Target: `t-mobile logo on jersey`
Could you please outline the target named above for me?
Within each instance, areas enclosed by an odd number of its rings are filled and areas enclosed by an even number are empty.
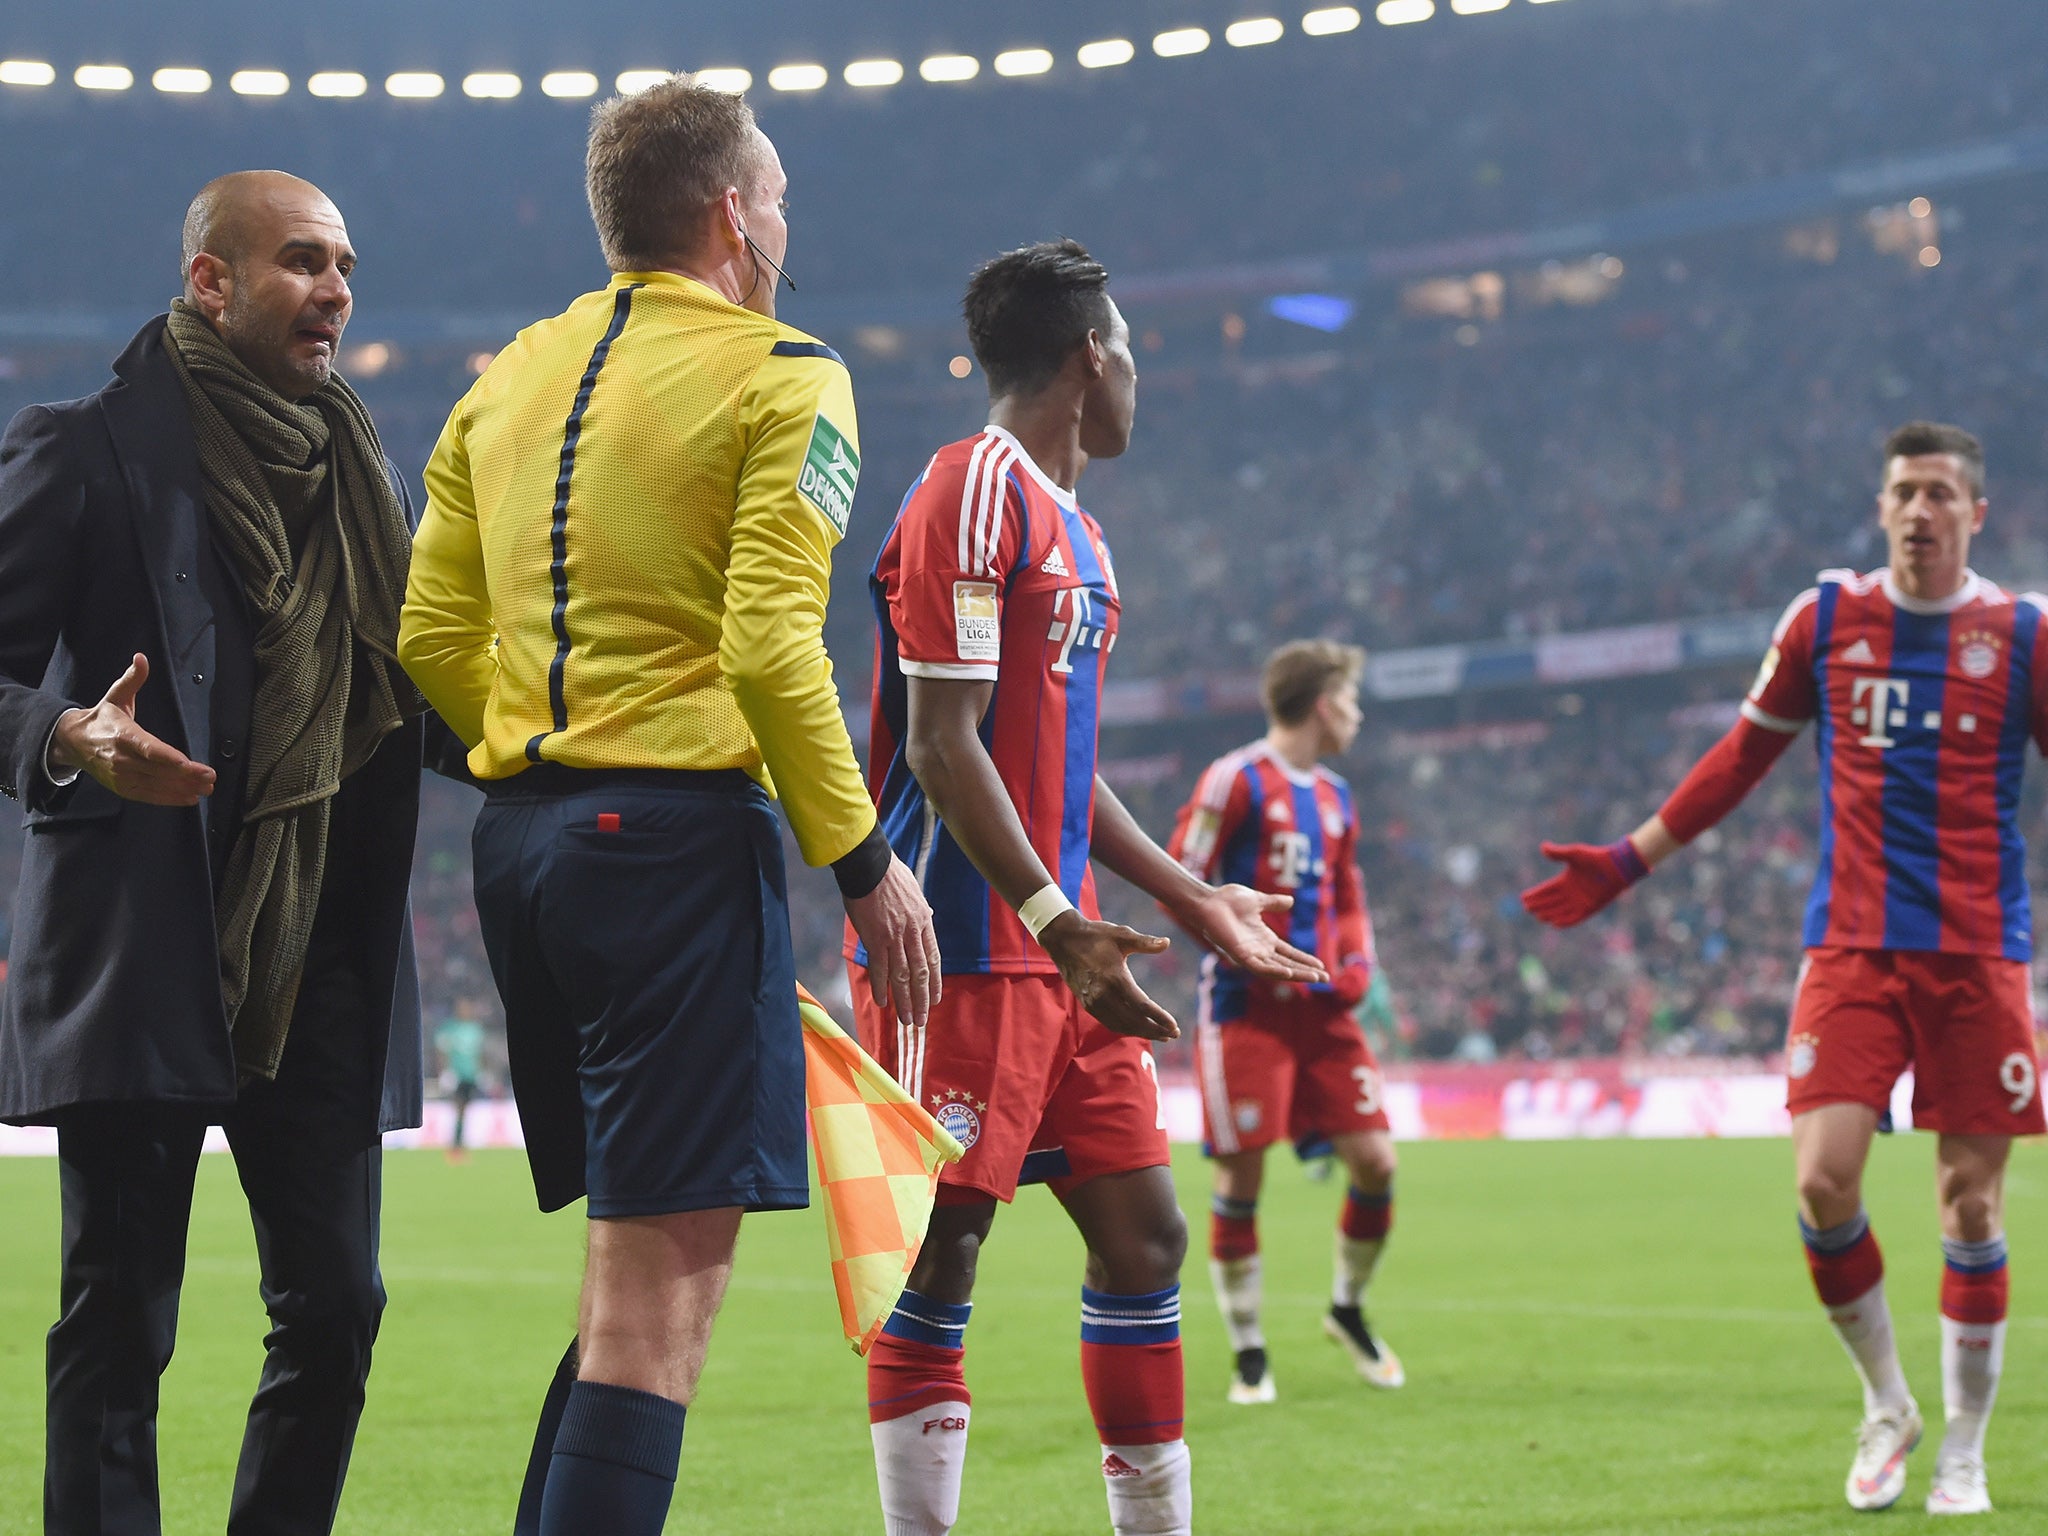
[[[1852,724],[1866,727],[1866,734],[1860,738],[1860,744],[1885,749],[1897,744],[1888,731],[1907,724],[1909,683],[1901,679],[1860,677],[1853,680],[1850,719]]]
[[[1078,587],[1061,588],[1055,595],[1054,617],[1048,632],[1048,639],[1059,643],[1059,651],[1050,668],[1054,673],[1069,674],[1073,671],[1071,656],[1074,649],[1099,649],[1105,645],[1106,627],[1096,622],[1096,599],[1089,589]]]
[[[1274,872],[1276,882],[1284,891],[1298,889],[1305,878],[1320,879],[1323,872],[1321,860],[1313,858],[1311,840],[1306,834],[1296,831],[1277,831],[1272,835],[1268,864]]]

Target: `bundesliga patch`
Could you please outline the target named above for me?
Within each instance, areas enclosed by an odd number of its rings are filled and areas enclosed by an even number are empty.
[[[962,662],[996,662],[1000,660],[1000,623],[995,582],[956,581],[952,590],[956,630],[956,653]]]
[[[814,426],[799,478],[798,489],[843,536],[847,530],[859,472],[860,458],[843,433],[821,412],[815,417]]]

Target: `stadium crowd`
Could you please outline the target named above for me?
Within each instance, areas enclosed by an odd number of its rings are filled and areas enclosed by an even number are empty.
[[[1115,547],[1125,612],[1111,677],[1184,679],[1250,668],[1279,639],[1311,633],[1386,648],[1505,639],[1780,605],[1828,564],[1875,565],[1883,548],[1869,514],[1874,445],[1896,421],[1924,412],[1966,422],[1988,442],[1994,514],[1975,561],[2007,586],[2048,585],[2048,438],[2025,413],[2026,389],[2048,376],[2048,213],[2000,181],[1944,195],[1927,228],[1941,249],[1932,271],[1910,250],[1877,251],[1866,221],[1846,211],[1799,236],[1778,226],[1623,254],[1598,303],[1539,302],[1510,272],[1500,313],[1420,314],[1390,287],[1362,296],[1352,324],[1325,338],[1266,317],[1253,300],[1200,318],[1132,305],[1143,381],[1132,453],[1094,467],[1083,490]],[[1468,123],[1451,136],[1405,92],[1365,93],[1376,147],[1333,182],[1274,138],[1313,128],[1284,113],[1232,112],[1243,141],[1210,142],[1200,113],[1169,141],[1137,127],[1089,155],[1048,153],[1016,168],[1021,177],[1079,176],[1077,187],[1003,184],[1036,233],[1087,192],[1091,244],[1140,272],[1274,254],[1475,233],[1839,165],[1892,150],[1979,138],[2031,122],[2044,59],[2001,44],[1997,23],[1908,40],[1832,0],[1812,8],[1710,6],[1699,50],[1674,49],[1618,69],[1597,29],[1521,26],[1512,47],[1426,39],[1372,59],[1366,70],[1525,71],[1548,59],[1560,87],[1539,104],[1528,92],[1472,90]],[[1431,1058],[1662,1052],[1753,1056],[1777,1049],[1789,992],[1814,819],[1810,757],[1782,766],[1760,799],[1617,914],[1571,934],[1543,931],[1515,905],[1541,836],[1617,837],[1674,782],[1711,733],[1667,718],[1690,697],[1600,699],[1569,719],[1536,692],[1515,705],[1544,735],[1504,748],[1410,751],[1399,711],[1373,713],[1353,764],[1364,813],[1367,875],[1397,1006],[1392,1053]],[[466,265],[459,294],[366,185],[344,198],[370,261],[359,290],[364,335],[381,306],[517,307],[583,285],[595,267],[576,189],[576,139],[553,128],[556,156],[520,156],[516,205],[473,209],[502,191],[488,167],[441,206],[521,233],[516,271]],[[839,336],[860,389],[865,471],[827,630],[845,695],[865,695],[873,626],[862,579],[901,493],[934,447],[980,425],[981,379],[930,381]],[[497,1014],[468,892],[472,793],[428,783],[413,899],[428,1018]],[[405,367],[358,379],[393,458],[416,478],[464,375]],[[828,293],[906,280],[833,231],[855,228],[847,186],[800,186],[797,251]],[[1902,49],[1943,48],[1979,88],[1940,96],[1906,128],[1866,87]],[[1792,63],[1843,110],[1787,117],[1771,95],[1672,89],[1672,72],[1719,68],[1732,87],[1766,53]],[[1206,751],[1213,722],[1112,750],[1179,755],[1181,770],[1126,792],[1146,824],[1162,834]],[[830,999],[840,993],[838,901],[797,877],[796,938],[802,973]],[[1295,223],[1213,219],[1185,188],[1239,178],[1294,210]],[[1005,219],[976,220],[971,197],[947,231],[975,231],[976,248],[919,247],[949,288]],[[822,102],[813,116],[777,109],[786,160],[802,165],[807,136],[848,111]],[[1191,1014],[1195,971],[1186,945],[1152,970],[1170,1007]],[[70,282],[0,229],[24,295]],[[62,180],[90,138],[59,142],[25,174]],[[0,827],[0,949],[21,833]],[[0,371],[0,405],[48,393],[40,376]],[[95,181],[152,174],[146,151],[94,168]],[[936,164],[889,179],[883,198],[945,181]],[[926,130],[897,146],[906,155],[949,154],[947,135]],[[354,174],[374,176],[398,140],[377,134]],[[1055,131],[1085,132],[1091,86]],[[429,112],[421,133],[474,131]],[[941,116],[965,106],[934,95],[915,110]],[[512,140],[543,127],[521,115],[504,125]],[[1567,88],[1598,75],[1612,92]]]

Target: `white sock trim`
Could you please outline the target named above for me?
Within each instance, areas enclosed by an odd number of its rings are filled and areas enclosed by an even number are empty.
[[[1169,1442],[1136,1446],[1103,1445],[1101,1464],[1114,1536],[1191,1536],[1192,1514],[1191,1457],[1184,1439]]]
[[[1212,1284],[1232,1352],[1265,1347],[1261,1317],[1262,1303],[1262,1259],[1257,1253],[1239,1259],[1225,1260],[1212,1258],[1209,1265]]]
[[[899,1417],[870,1424],[886,1536],[947,1536],[957,1521],[971,1410],[966,1402],[945,1401],[924,1406]]]

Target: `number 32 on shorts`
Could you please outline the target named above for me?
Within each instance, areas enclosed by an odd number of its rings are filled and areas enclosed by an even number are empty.
[[[1998,1072],[2000,1086],[2013,1097],[2009,1106],[2010,1112],[2017,1114],[2025,1110],[2034,1098],[2038,1086],[2036,1064],[2030,1053],[2012,1052],[2001,1062]]]
[[[1358,1098],[1355,1109],[1358,1114],[1370,1116],[1380,1112],[1383,1100],[1382,1077],[1378,1069],[1368,1066],[1355,1066],[1351,1070],[1357,1084]]]

